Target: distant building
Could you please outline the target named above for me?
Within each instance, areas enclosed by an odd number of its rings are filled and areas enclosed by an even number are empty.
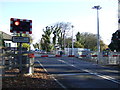
[[[66,55],[72,55],[72,52],[74,53],[73,54],[77,56],[78,55],[85,55],[89,53],[90,51],[90,49],[82,48],[73,48],[73,51],[72,51],[72,48],[65,48],[65,51],[64,51]]]

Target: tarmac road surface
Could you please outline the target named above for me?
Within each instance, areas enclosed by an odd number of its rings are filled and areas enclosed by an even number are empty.
[[[87,62],[74,57],[43,57],[36,57],[35,59],[35,63],[37,63],[41,66],[39,67],[43,67],[46,73],[47,72],[60,86],[65,89],[80,88],[82,89],[86,88],[90,89],[101,88],[113,88],[118,89],[120,90],[120,73],[118,69],[117,68],[105,67],[95,64],[91,62]]]

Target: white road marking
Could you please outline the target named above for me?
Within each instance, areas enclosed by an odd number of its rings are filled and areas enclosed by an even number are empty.
[[[85,69],[81,69],[81,70],[89,73],[97,76],[107,80],[111,81],[115,83],[120,84],[120,82],[116,81],[115,78],[111,77],[107,75],[104,75],[92,72],[89,70]],[[75,68],[78,68],[76,66],[62,60],[57,60],[60,61],[67,64],[67,65],[71,66]]]
[[[90,73],[69,73],[67,74],[50,74],[53,76],[67,76],[80,75],[88,75]]]
[[[66,62],[62,60],[57,60],[67,64],[68,65],[76,68],[76,66]]]
[[[94,75],[95,75],[102,78],[106,79],[115,83],[120,84],[120,82],[116,81],[115,78],[111,77],[107,75],[101,75],[103,74],[99,75],[98,73],[94,73],[86,69],[82,69],[82,70]]]
[[[51,76],[51,78],[53,78],[60,86],[66,90],[68,89],[54,77],[51,75],[50,74],[51,73],[48,73],[48,72],[41,63],[37,60],[37,62],[41,65],[39,66],[43,66],[42,67],[47,74],[49,74],[49,76]]]

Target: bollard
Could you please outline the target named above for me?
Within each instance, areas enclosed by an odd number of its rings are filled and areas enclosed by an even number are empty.
[[[29,53],[31,54],[28,54],[29,59],[30,57],[29,64],[29,74],[33,74],[34,72],[34,57],[35,57],[33,53]]]

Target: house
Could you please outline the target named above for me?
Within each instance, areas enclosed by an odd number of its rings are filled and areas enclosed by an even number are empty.
[[[12,43],[12,36],[2,31],[0,31],[0,48],[9,47],[14,47],[15,45],[16,44]]]

